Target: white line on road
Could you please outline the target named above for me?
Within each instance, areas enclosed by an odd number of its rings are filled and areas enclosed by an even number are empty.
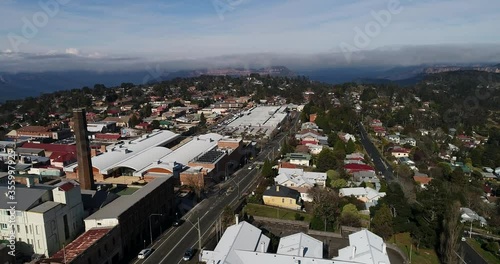
[[[160,263],[164,263],[163,262],[172,252],[178,245],[181,241],[185,239],[185,238],[195,227],[193,224],[192,226],[181,239],[178,240],[178,241],[167,254],[166,254],[164,258],[160,260]],[[256,169],[251,169],[238,183],[238,184],[251,173]],[[236,195],[229,204],[235,203],[234,202],[235,200],[239,198],[238,195]],[[200,218],[200,220],[204,218],[207,215],[208,211]],[[209,229],[206,229],[208,230],[204,232],[202,236],[203,237]],[[249,185],[245,187],[244,190],[249,188]],[[166,239],[161,245],[160,243],[160,248],[163,244],[163,243],[167,241]],[[196,241],[195,246],[196,244],[199,241]],[[211,226],[214,224],[212,223],[210,226]],[[249,182],[252,183],[253,181]]]

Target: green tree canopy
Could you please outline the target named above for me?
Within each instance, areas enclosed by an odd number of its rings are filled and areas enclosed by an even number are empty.
[[[151,124],[153,129],[159,129],[160,127],[160,122],[157,120],[153,120]]]
[[[356,144],[351,140],[353,139],[349,139],[349,141],[348,141],[345,149],[346,153],[347,154],[351,154],[355,152],[356,150]]]
[[[323,172],[327,171],[331,169],[335,169],[337,165],[337,161],[334,154],[332,150],[328,148],[323,148],[321,152],[319,154],[317,158],[317,160],[316,169],[321,172]]]
[[[266,178],[274,178],[275,176],[275,172],[272,168],[272,166],[271,162],[267,159],[266,159],[262,167],[262,175]]]
[[[338,179],[334,180],[331,184],[332,188],[338,189],[343,188],[347,186],[347,181],[344,179]]]
[[[393,227],[392,214],[390,208],[386,205],[388,204],[382,204],[382,206],[376,211],[372,222],[373,232],[381,237],[385,240],[386,240],[392,236],[393,232]]]
[[[205,126],[207,121],[204,115],[204,113],[201,113],[200,116],[200,120],[199,125],[203,127]]]
[[[349,203],[345,205],[342,210],[341,216],[345,216],[347,214],[352,214],[357,216],[359,212],[358,211],[355,205],[351,203]]]

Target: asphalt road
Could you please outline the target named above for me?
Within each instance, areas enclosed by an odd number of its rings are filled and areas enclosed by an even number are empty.
[[[460,246],[463,254],[463,261],[468,264],[489,264],[466,242],[461,242]]]
[[[209,234],[212,230],[212,228],[226,206],[236,204],[240,199],[243,193],[248,193],[253,185],[259,178],[259,170],[255,167],[253,163],[249,163],[233,175],[228,182],[232,183],[232,191],[209,197],[194,208],[183,217],[185,221],[180,227],[173,227],[168,230],[158,239],[154,242],[152,247],[154,251],[149,257],[144,260],[135,260],[130,263],[147,263],[156,264],[163,263],[174,264],[183,262],[182,258],[185,251],[189,248],[194,248],[198,249],[198,235],[197,222],[198,216],[202,238]],[[286,136],[286,132],[278,135],[278,137],[267,145],[256,158],[255,161],[262,161],[274,152],[276,155],[280,146],[279,142]],[[195,253],[194,259],[198,259],[199,249]]]
[[[361,136],[361,142],[363,146],[372,160],[375,166],[376,170],[382,173],[387,181],[392,181],[394,178],[393,170],[390,164],[386,164],[384,160],[378,150],[370,139],[369,139],[367,131],[360,122],[358,125]]]

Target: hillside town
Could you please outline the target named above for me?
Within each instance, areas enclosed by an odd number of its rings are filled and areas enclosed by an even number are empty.
[[[478,254],[497,254],[500,237],[500,217],[497,211],[500,171],[499,134],[462,119],[460,125],[448,123],[435,127],[442,115],[431,95],[422,88],[420,97],[407,90],[350,83],[333,86],[309,81],[305,78],[271,77],[251,74],[246,77],[203,76],[138,86],[126,83],[112,89],[100,85],[15,101],[9,101],[1,106],[2,136],[0,143],[0,189],[6,194],[2,197],[0,258],[10,260],[8,238],[15,232],[16,263],[164,263],[258,263],[410,263],[438,263],[443,253],[437,244],[454,253],[459,244],[478,245],[483,252],[469,253],[463,245],[457,254],[472,259]],[[436,92],[435,84],[430,82],[425,85]],[[17,202],[14,212],[8,204],[13,201]],[[493,117],[485,123],[496,125]],[[10,219],[15,219],[15,225],[8,225]],[[10,192],[14,181],[15,193]]]

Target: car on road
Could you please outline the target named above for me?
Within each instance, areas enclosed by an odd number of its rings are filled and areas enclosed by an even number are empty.
[[[173,220],[175,221],[171,224],[175,227],[179,227],[178,226],[182,225],[183,221],[184,220],[178,219],[177,220]]]
[[[148,257],[152,252],[152,249],[151,248],[147,248],[142,250],[141,250],[138,255],[138,259],[144,259]]]
[[[191,248],[190,248],[186,250],[184,254],[183,259],[184,261],[188,261],[192,259],[190,258],[192,258],[194,254],[194,250]]]
[[[249,165],[248,170],[252,170],[252,166],[250,166]]]

